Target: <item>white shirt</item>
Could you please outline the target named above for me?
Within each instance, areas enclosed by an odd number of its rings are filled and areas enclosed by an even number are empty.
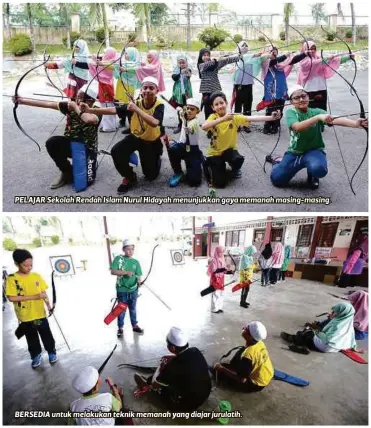
[[[304,87],[305,91],[312,92],[327,90],[327,86],[325,77],[320,76],[313,76],[305,83]]]
[[[189,138],[189,141],[191,146],[198,146],[199,144],[199,130],[200,128],[196,117],[190,121],[188,121],[187,125],[191,130],[192,131],[188,134]],[[180,142],[184,144],[186,143],[186,135],[184,123],[181,130],[180,138]]]
[[[114,398],[112,394],[108,393],[100,393],[102,394],[97,394],[91,397],[82,397],[72,403],[70,407],[71,412],[87,412],[91,411],[98,412],[108,412],[112,411],[113,406],[112,399]],[[78,425],[94,425],[115,426],[115,418],[74,418],[75,423]]]

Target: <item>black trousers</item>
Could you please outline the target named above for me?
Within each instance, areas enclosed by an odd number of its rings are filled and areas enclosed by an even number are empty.
[[[202,95],[202,102],[204,110],[205,118],[206,121],[213,112],[213,110],[210,103],[210,99],[211,93],[205,93],[203,94]]]
[[[285,99],[276,99],[266,110],[266,114],[267,116],[271,116],[273,112],[278,110],[281,112],[281,116],[283,114],[283,110],[285,105]],[[280,124],[280,119],[275,120],[277,121],[269,122],[265,122],[265,128],[271,129],[273,130],[277,130]]]
[[[279,279],[281,280],[285,280],[285,275],[286,271],[282,271],[282,269],[279,273]]]
[[[240,303],[246,303],[247,297],[249,293],[249,289],[250,287],[248,286],[241,289],[241,296]]]
[[[64,136],[53,136],[46,141],[46,148],[50,156],[53,160],[61,172],[66,173],[72,173],[72,166],[69,159],[72,159],[71,143],[70,139]]]
[[[253,99],[253,85],[252,84],[248,85],[234,85],[234,90],[236,93],[235,105],[234,110],[235,113],[241,113],[241,112],[245,115],[251,115],[251,111]]]
[[[238,151],[233,149],[229,149],[224,151],[221,156],[211,156],[206,158],[207,166],[210,170],[211,174],[211,179],[214,186],[219,188],[223,188],[227,185],[226,163],[228,163],[233,171],[239,170],[244,162],[244,156],[240,155]]]
[[[111,150],[111,153],[115,167],[122,177],[125,177],[130,179],[134,178],[133,169],[129,164],[130,155],[134,152],[139,151],[140,161],[143,173],[148,180],[155,180],[159,174],[161,166],[161,157],[163,150],[161,139],[156,140],[152,142],[146,142],[129,133],[129,135],[122,140],[115,144]]]
[[[280,269],[278,268],[271,268],[270,273],[270,283],[272,284],[276,284],[278,279],[279,279],[279,275]]]
[[[311,330],[305,330],[303,331],[298,331],[295,336],[294,343],[295,345],[300,346],[304,346],[312,350],[317,350],[317,348],[315,347],[313,339],[314,339],[315,333]]]
[[[320,90],[322,91],[308,92],[308,93],[310,101],[309,106],[311,108],[319,108],[324,110],[327,111],[327,90]]]
[[[189,151],[186,150],[186,145],[182,143],[176,143],[169,147],[168,152],[169,159],[172,167],[175,174],[179,174],[182,173],[182,168],[181,163],[183,159],[185,161],[186,169],[186,179],[188,184],[195,187],[200,185],[202,180],[202,165],[204,161],[204,157],[202,152],[198,146],[189,146]]]
[[[249,380],[249,379],[243,384],[237,382],[233,379],[220,372],[218,372],[218,379],[222,380],[222,381],[231,386],[237,387],[238,390],[242,392],[249,393],[258,392],[264,389],[266,387],[256,385]],[[236,372],[236,368],[231,364],[227,363],[222,363],[223,366],[229,370]]]
[[[50,328],[47,318],[42,319],[24,323],[24,329],[30,355],[32,360],[34,358],[42,352],[39,336],[40,337],[45,349],[49,353],[55,353],[55,341]]]

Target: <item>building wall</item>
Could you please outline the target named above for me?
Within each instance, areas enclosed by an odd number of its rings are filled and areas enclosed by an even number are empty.
[[[254,229],[248,228],[246,229],[245,238],[245,247],[246,247],[253,244],[254,233]]]

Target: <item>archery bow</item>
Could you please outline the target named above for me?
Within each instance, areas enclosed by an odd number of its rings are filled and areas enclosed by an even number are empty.
[[[233,271],[233,276],[231,281],[229,281],[226,285],[225,283],[224,287],[230,285],[235,282],[236,282],[236,278],[234,278],[236,273],[238,272],[237,266],[235,261],[233,257],[230,252],[229,250],[227,253],[230,258],[232,261],[234,265],[235,269],[234,273]]]
[[[14,99],[13,116],[16,124],[20,131],[27,137],[36,144],[39,150],[41,152],[41,148],[38,142],[27,133],[21,125],[18,118],[17,114],[18,102],[18,91],[22,82],[28,74],[40,67],[44,65],[49,61],[50,57],[50,54],[47,59],[40,64],[32,68],[25,73],[19,80],[16,85],[14,95]]]
[[[48,68],[46,67],[44,67],[44,69],[46,76],[52,87],[53,87],[61,94],[62,98],[65,98],[65,94],[57,87],[51,79],[49,74],[48,73]],[[48,44],[46,44],[43,53],[43,60],[47,63],[50,58],[50,54],[47,60],[46,58],[46,49],[48,46]],[[57,72],[58,74],[58,71]]]
[[[357,173],[361,167],[367,155],[368,151],[368,128],[362,127],[366,132],[367,136],[366,141],[366,148],[360,163],[353,174],[350,181],[347,169],[345,165],[345,162],[340,145],[336,132],[334,127],[335,135],[340,151],[348,178],[351,190],[355,196],[356,194],[353,187],[353,181]],[[362,101],[359,96],[357,91],[353,85],[340,73],[337,70],[330,66],[323,56],[323,48],[321,54],[322,61],[332,70],[344,80],[353,92],[357,99],[359,103],[360,109],[360,118],[365,119],[366,117],[364,106]],[[329,104],[330,110],[331,108]],[[327,90],[327,84],[326,87]]]
[[[304,40],[306,44],[308,52],[310,50],[309,45],[309,43],[306,37],[298,30],[294,27],[290,25],[287,25],[299,34]],[[312,69],[313,64],[313,60],[312,55],[308,56],[310,57],[311,63],[309,72],[306,80],[303,84],[302,86],[305,88],[305,86],[309,79]]]
[[[54,280],[54,275],[55,271],[53,271],[52,274],[52,284],[53,300],[53,304],[52,308],[49,312],[49,317],[53,315],[54,319],[67,346],[69,350],[70,352],[71,350],[71,349],[62,330],[58,321],[56,317],[54,312],[55,310],[57,299],[56,294],[56,290]]]
[[[105,360],[98,370],[98,373],[101,374],[107,364],[113,355],[113,354],[117,347],[117,344],[116,344],[113,349],[109,355]]]

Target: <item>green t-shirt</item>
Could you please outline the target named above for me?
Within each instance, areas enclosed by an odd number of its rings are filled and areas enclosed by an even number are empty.
[[[319,149],[324,151],[325,145],[322,136],[323,124],[322,122],[318,122],[308,129],[302,132],[295,132],[291,127],[293,124],[304,121],[320,114],[327,114],[327,111],[317,108],[308,108],[308,111],[304,113],[294,108],[293,108],[286,111],[286,121],[290,134],[290,143],[288,149],[289,152],[300,155],[314,149]]]
[[[118,292],[131,292],[136,290],[138,286],[137,283],[137,277],[141,276],[142,274],[141,266],[137,260],[133,258],[129,258],[124,255],[116,256],[111,265],[111,270],[121,270],[133,272],[135,276],[125,276],[117,277],[116,286]]]

